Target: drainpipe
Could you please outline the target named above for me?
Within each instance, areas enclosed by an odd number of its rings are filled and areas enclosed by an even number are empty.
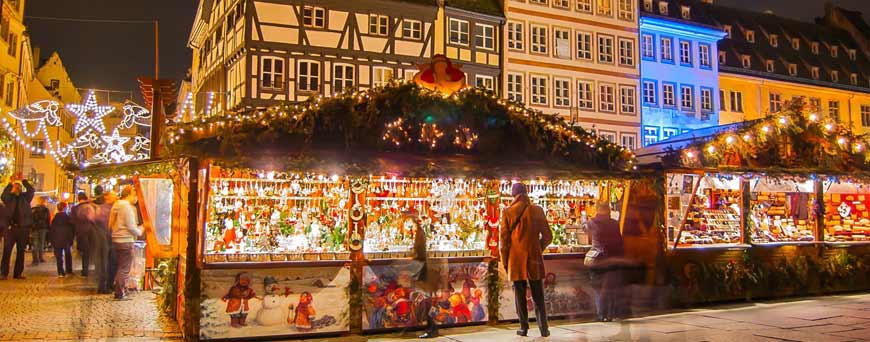
[[[852,101],[855,95],[853,93],[849,98],[848,103],[847,101],[849,124],[850,131],[854,134],[856,133],[852,130],[854,130],[852,114]]]
[[[761,118],[763,114],[763,95],[762,97],[763,92],[762,89],[764,85],[765,81],[761,80],[758,87],[758,93],[757,98],[758,98],[757,102],[759,111],[759,118]],[[744,121],[746,120],[746,116],[744,113]]]

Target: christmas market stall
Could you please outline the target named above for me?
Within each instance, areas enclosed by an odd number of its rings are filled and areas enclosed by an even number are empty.
[[[686,303],[760,297],[773,297],[862,288],[862,284],[849,277],[868,260],[867,248],[860,245],[870,221],[863,184],[867,176],[866,137],[853,135],[848,128],[820,115],[800,99],[789,103],[782,112],[760,120],[711,128],[680,135],[637,151],[640,167],[659,173],[665,180],[665,234],[670,279],[678,289],[674,300]]]
[[[180,153],[199,160],[197,222],[199,271],[197,290],[189,283],[190,298],[200,298],[199,337],[206,339],[305,336],[371,332],[424,326],[426,313],[436,304],[438,324],[463,325],[515,318],[509,285],[498,265],[498,232],[501,211],[511,203],[510,185],[518,181],[528,183],[532,200],[544,207],[555,238],[545,257],[548,269],[548,304],[558,315],[583,314],[589,306],[578,276],[588,244],[584,223],[592,215],[595,201],[610,201],[619,220],[638,220],[637,215],[625,215],[631,186],[638,182],[626,173],[634,167],[633,153],[553,116],[544,115],[480,89],[465,89],[454,92],[422,83],[392,83],[381,87],[250,112],[203,118],[171,128],[169,138]],[[411,262],[414,235],[418,227],[425,231],[429,256],[441,275],[441,288],[430,294],[415,287],[419,265]]]

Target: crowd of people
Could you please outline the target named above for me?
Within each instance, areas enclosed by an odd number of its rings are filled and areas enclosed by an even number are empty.
[[[46,242],[54,251],[58,277],[74,276],[72,249],[74,244],[81,258],[81,277],[90,278],[96,282],[98,294],[114,294],[115,300],[127,300],[127,284],[133,260],[133,244],[144,233],[136,211],[137,196],[134,187],[130,185],[123,187],[120,194],[97,187],[91,199],[83,191],[76,195],[77,204],[71,206],[65,202],[58,202],[54,215],[47,206],[48,198],[41,196],[34,199],[35,191],[27,179],[15,175],[3,191],[0,206],[0,235],[3,239],[3,253],[0,262],[0,281],[8,278],[13,248],[16,252],[13,273],[13,279],[24,279],[24,262],[26,246],[30,243],[33,265],[45,262]],[[91,268],[95,274],[91,278]]]

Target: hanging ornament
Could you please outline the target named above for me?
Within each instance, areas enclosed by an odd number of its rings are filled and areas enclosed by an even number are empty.
[[[123,145],[132,138],[120,136],[116,128],[111,136],[103,136],[102,139],[107,145],[104,151],[94,156],[94,161],[101,163],[120,163],[132,160],[134,156],[126,153]]]
[[[73,132],[77,137],[81,134],[90,132],[92,130],[102,134],[106,132],[105,126],[103,122],[103,118],[113,112],[115,108],[111,106],[98,106],[95,94],[91,90],[83,104],[67,104],[66,109],[75,114],[78,120],[75,125]]]

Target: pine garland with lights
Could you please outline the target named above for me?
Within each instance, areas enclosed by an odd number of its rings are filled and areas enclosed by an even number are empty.
[[[301,168],[320,158],[322,150],[348,154],[397,152],[430,157],[472,156],[477,159],[509,163],[515,160],[569,164],[572,168],[601,171],[628,171],[634,168],[634,155],[630,150],[601,138],[583,128],[568,124],[563,118],[530,109],[519,103],[501,99],[491,92],[475,88],[468,88],[448,96],[405,82],[392,82],[384,86],[362,91],[350,90],[333,97],[317,97],[302,103],[288,103],[265,110],[209,117],[170,127],[169,140],[175,153],[227,159],[242,165],[262,159],[264,155],[291,155],[284,166]],[[438,165],[427,166],[436,169]]]
[[[709,139],[692,143],[680,150],[671,149],[662,160],[666,167],[682,167],[697,168],[786,170],[790,173],[799,172],[827,172],[839,174],[868,171],[867,135],[854,135],[848,127],[838,123],[832,118],[827,118],[811,112],[811,108],[801,99],[785,102],[783,111],[762,119],[748,122],[735,130],[717,135]]]

